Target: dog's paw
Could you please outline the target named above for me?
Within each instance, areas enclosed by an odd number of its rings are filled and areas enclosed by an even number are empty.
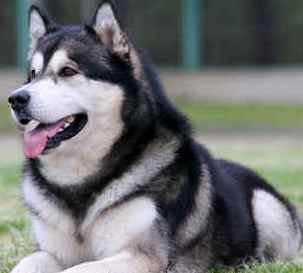
[[[50,255],[46,253],[40,252],[41,253],[36,253],[30,256],[25,258],[15,267],[11,273],[56,273],[61,271],[62,269],[59,265]]]
[[[46,268],[41,265],[34,264],[26,261],[23,261],[15,267],[11,273],[48,273],[48,272],[47,268]]]
[[[14,270],[10,272],[13,273],[44,273],[46,272],[41,269],[43,268],[36,267],[32,267],[30,268],[22,266],[17,266],[17,267],[13,269]]]

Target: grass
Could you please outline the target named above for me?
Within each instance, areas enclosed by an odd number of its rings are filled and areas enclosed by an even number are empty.
[[[302,265],[296,264],[275,263],[275,264],[254,265],[250,266],[243,266],[243,268],[235,270],[231,270],[221,269],[210,271],[210,273],[302,273]]]
[[[29,235],[29,222],[26,216],[25,210],[22,205],[21,199],[19,194],[20,172],[20,165],[11,165],[9,166],[1,166],[0,169],[0,273],[6,273],[10,272],[12,268],[18,261],[32,250],[32,242]]]
[[[243,132],[260,129],[267,130],[271,133],[282,130],[289,131],[303,129],[303,108],[298,107],[258,106],[246,106],[236,105],[232,106],[222,105],[209,105],[183,101],[177,103],[182,110],[188,114],[198,131],[223,131],[232,132],[236,131]],[[303,213],[303,191],[302,187],[303,177],[303,148],[289,147],[283,147],[279,145],[261,144],[255,147],[245,146],[238,147],[222,142],[208,145],[215,155],[239,161],[255,169],[270,181],[293,202]],[[18,260],[32,251],[33,243],[29,235],[30,225],[20,198],[20,163],[13,163],[0,167],[0,273],[9,273]],[[296,262],[281,264],[282,263],[247,266],[236,271],[222,269],[214,270],[213,273],[292,273],[303,272],[303,266]],[[0,132],[11,130],[12,127],[8,117],[9,115],[5,107],[0,105],[1,122],[0,127]],[[303,261],[303,255],[297,259]]]
[[[273,131],[292,130],[303,130],[303,107],[299,106],[260,105],[235,105],[219,104],[195,102],[191,101],[176,99],[175,101],[180,110],[187,114],[187,115],[193,123],[195,129],[202,132],[213,131],[219,131],[230,132],[251,130],[249,131],[259,130],[271,132]]]
[[[8,104],[7,104],[2,101],[0,101],[0,133],[2,132],[7,133],[8,131],[12,131],[12,130],[14,127],[11,117],[9,109]]]

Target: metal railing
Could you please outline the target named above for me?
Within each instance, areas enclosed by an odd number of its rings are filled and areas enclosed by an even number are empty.
[[[192,70],[196,70],[200,68],[202,64],[202,45],[203,33],[201,24],[203,5],[203,0],[182,0],[183,5],[182,24],[182,61],[184,69]],[[29,5],[34,0],[16,0],[17,40],[17,50],[16,54],[17,58],[17,65],[19,70],[26,70],[26,64],[28,41],[28,33],[27,28],[28,22],[27,18]],[[86,11],[82,6],[81,10]]]
[[[201,46],[202,38],[202,29],[201,25],[202,19],[201,21],[202,11],[202,0],[183,0],[183,6],[182,11],[183,9],[182,22],[182,56],[183,68],[191,70],[195,70],[200,68],[202,61],[202,44]]]
[[[16,21],[17,31],[17,50],[16,54],[17,58],[17,65],[18,69],[23,70],[27,69],[26,68],[27,51],[28,45],[28,30],[27,32],[28,25],[28,21],[27,17],[28,13],[28,8],[29,4],[28,0],[16,0],[16,15],[17,23]]]

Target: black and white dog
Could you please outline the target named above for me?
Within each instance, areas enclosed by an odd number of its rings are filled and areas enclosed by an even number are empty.
[[[122,28],[113,5],[110,1],[104,1],[99,7],[91,24],[83,26],[59,26],[37,7],[30,8],[30,47],[27,83],[12,94],[9,100],[14,118],[24,133],[24,148],[27,161],[24,174],[23,195],[31,216],[37,247],[36,253],[22,260],[12,272],[17,273],[153,273],[167,272],[182,273],[203,272],[215,265],[237,266],[250,261],[263,261],[292,258],[299,251],[302,241],[302,227],[295,210],[286,200],[261,178],[252,171],[234,163],[214,159],[205,148],[195,142],[186,118],[175,109],[165,96],[158,78],[152,67],[140,55]]]

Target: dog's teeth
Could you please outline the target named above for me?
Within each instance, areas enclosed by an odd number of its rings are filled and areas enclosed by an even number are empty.
[[[70,116],[66,118],[65,121],[65,122],[69,123],[73,123],[75,119],[73,116]]]
[[[58,130],[60,131],[58,132],[63,132],[65,130],[62,128]]]

